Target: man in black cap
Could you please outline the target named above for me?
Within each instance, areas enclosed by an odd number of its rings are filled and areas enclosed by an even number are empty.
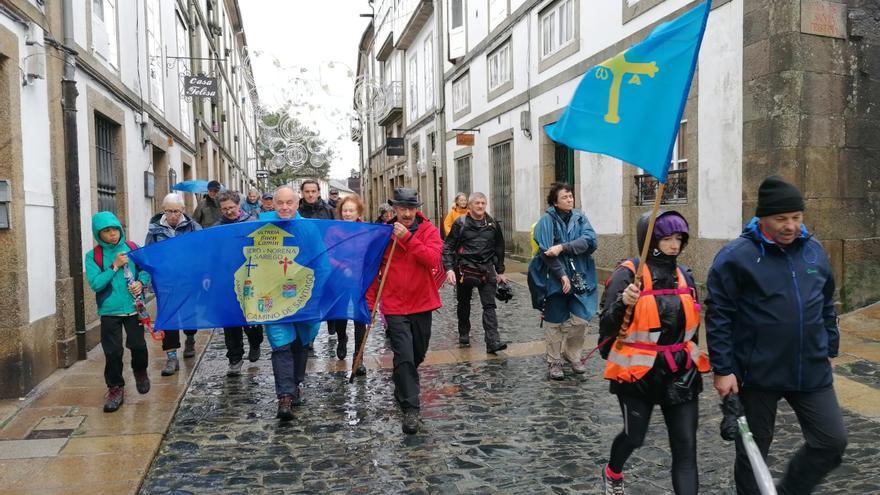
[[[777,488],[779,494],[809,494],[831,470],[840,465],[847,440],[840,408],[834,391],[831,360],[838,355],[839,333],[833,299],[835,284],[828,257],[822,246],[803,226],[804,199],[797,187],[776,176],[766,178],[759,187],[756,214],[739,238],[730,242],[718,253],[709,272],[706,325],[710,359],[715,375],[715,388],[722,397],[738,393],[755,440],[765,460],[773,437],[778,400],[785,399],[795,412],[806,441],[789,462],[784,478]],[[738,437],[736,444],[735,480],[738,494],[761,494],[742,443]]]
[[[398,216],[393,226],[393,235],[397,243],[393,258],[389,261],[390,245],[386,250],[379,273],[384,273],[387,264],[388,271],[380,303],[387,324],[393,353],[393,379],[395,386],[394,396],[403,413],[402,429],[405,434],[416,434],[419,427],[420,392],[418,367],[426,356],[431,334],[432,312],[441,306],[437,281],[443,277],[441,261],[442,243],[438,229],[419,211],[420,205],[417,191],[407,188],[394,189],[394,199],[390,202]],[[371,308],[375,305],[378,285],[378,277],[367,293],[367,301]]]
[[[221,213],[219,203],[216,198],[221,189],[221,185],[217,180],[213,180],[208,183],[207,189],[207,193],[198,204],[191,218],[204,227],[214,226],[221,219]]]
[[[262,195],[260,208],[262,212],[274,211],[273,194],[268,192]]]
[[[329,198],[327,202],[334,210],[336,209],[338,204],[339,199],[339,191],[335,188],[331,188],[329,191]]]

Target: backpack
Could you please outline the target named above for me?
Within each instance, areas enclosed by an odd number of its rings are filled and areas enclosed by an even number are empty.
[[[102,272],[105,268],[103,266],[103,248],[100,244],[94,247],[93,254],[93,258],[95,263],[99,268]],[[130,248],[131,252],[139,248],[134,242],[129,240],[125,240],[126,245]]]

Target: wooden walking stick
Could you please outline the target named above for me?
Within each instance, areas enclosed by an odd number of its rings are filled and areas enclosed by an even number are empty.
[[[375,303],[371,315],[370,323],[366,328],[353,362],[349,379],[349,383],[353,383],[357,369],[362,362],[363,356],[370,331],[375,321],[376,316],[384,286],[387,280],[388,273],[397,244],[397,237],[394,236],[392,245],[384,271],[377,292]]]
[[[642,278],[646,268],[645,260],[648,256],[648,252],[658,211],[665,189],[665,183],[661,182],[655,196],[655,201],[652,210],[639,260],[640,268],[636,271],[634,283],[640,290],[642,285]],[[619,351],[622,346],[622,341],[626,338],[628,329],[631,323],[634,309],[634,305],[628,305],[623,319],[615,345]]]

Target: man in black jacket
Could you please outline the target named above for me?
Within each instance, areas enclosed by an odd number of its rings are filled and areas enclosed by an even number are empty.
[[[326,219],[333,220],[335,217],[334,209],[323,200],[320,196],[320,186],[318,182],[311,179],[307,179],[300,184],[302,198],[299,205],[298,212],[304,218]]]
[[[716,256],[707,279],[708,299],[707,338],[716,389],[720,395],[739,394],[753,437],[765,460],[773,437],[778,400],[785,399],[795,412],[806,442],[792,458],[777,492],[781,494],[810,494],[826,474],[840,465],[847,440],[841,412],[834,389],[831,360],[838,355],[839,334],[833,296],[835,285],[828,257],[822,246],[803,226],[804,201],[799,189],[774,175],[764,180],[759,189],[755,216],[738,239],[731,241]],[[760,494],[742,442],[737,438],[735,476],[738,494]]]
[[[500,227],[495,220],[486,213],[487,199],[483,193],[477,192],[471,194],[468,203],[469,213],[456,219],[444,242],[442,261],[447,274],[447,282],[456,287],[459,342],[462,347],[470,346],[470,308],[473,289],[477,287],[483,309],[482,323],[485,335],[487,353],[495,354],[507,348],[507,344],[501,342],[497,322],[495,296],[498,283],[506,283],[507,279],[504,275],[504,239]]]

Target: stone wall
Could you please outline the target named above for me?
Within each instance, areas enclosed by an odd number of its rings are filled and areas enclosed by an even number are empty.
[[[866,259],[862,247],[875,244],[859,240],[880,237],[880,225],[876,213],[880,204],[878,173],[880,155],[880,6],[868,0],[744,0],[743,158],[743,222],[755,212],[758,185],[767,175],[782,175],[800,187],[806,198],[806,224],[832,251],[842,304],[846,309],[880,299],[880,282],[856,274],[879,269],[880,258]]]

